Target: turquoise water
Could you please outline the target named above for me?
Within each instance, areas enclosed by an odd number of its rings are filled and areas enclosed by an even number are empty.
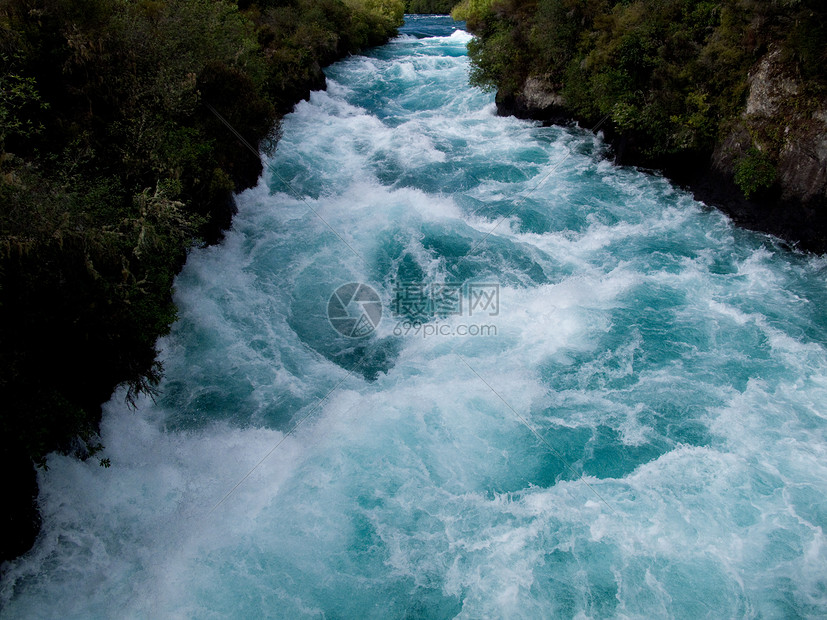
[[[282,140],[260,185],[242,194],[233,228],[220,246],[194,250],[175,286],[180,319],[162,345],[166,376],[159,399],[129,411],[118,394],[105,408],[103,438],[111,469],[53,454],[41,478],[44,531],[31,553],[8,566],[2,584],[3,617],[559,618],[787,618],[827,616],[827,348],[827,260],[786,252],[771,238],[742,230],[658,177],[608,163],[600,137],[576,128],[548,127],[495,115],[493,96],[467,86],[466,35],[445,18],[409,18],[403,35],[381,48],[330,67],[328,92],[316,92],[284,121]],[[382,300],[383,319],[369,336],[351,340],[336,333],[325,315],[334,289],[349,282],[370,284]],[[393,314],[401,285],[414,282],[461,285],[463,313]],[[498,291],[498,305],[470,310],[470,285]],[[486,333],[459,335],[475,325]]]

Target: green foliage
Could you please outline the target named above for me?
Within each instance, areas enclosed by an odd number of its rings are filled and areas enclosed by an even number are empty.
[[[512,67],[521,65],[520,48],[513,43],[513,31],[508,28],[498,26],[495,32],[490,33],[484,44],[482,39],[474,39],[468,43],[468,52],[473,62],[470,77],[471,83],[484,89],[491,90],[498,88],[512,90],[518,87],[522,81],[520,74],[513,71]]]
[[[347,4],[355,10],[359,11],[369,19],[379,18],[380,22],[385,24],[389,32],[403,24],[404,8],[404,0],[345,0]]]
[[[490,22],[494,16],[493,7],[497,0],[461,0],[453,9],[451,15],[456,20],[466,22],[469,29],[476,32],[486,27]]]
[[[406,0],[405,5],[405,13],[414,14],[440,14],[445,15],[450,14],[453,8],[457,4],[456,0]]]
[[[43,125],[28,113],[31,109],[44,110],[48,108],[48,104],[42,102],[36,87],[36,80],[32,77],[24,77],[12,71],[13,63],[5,56],[0,56],[0,63],[5,67],[0,77],[0,149],[5,145],[7,137],[12,137],[21,140],[31,139],[43,130]]]
[[[125,384],[130,403],[142,393],[152,394],[162,374],[154,345],[176,318],[171,285],[192,244],[216,240],[232,215],[231,192],[256,184],[262,165],[206,107],[214,106],[250,144],[271,148],[278,135],[278,116],[325,81],[321,67],[339,57],[385,40],[402,21],[403,0],[128,0],[5,0],[0,7],[0,400],[4,403],[0,429],[16,449],[42,464],[46,454],[55,448],[93,455],[100,405],[118,384]]]
[[[737,162],[735,169],[735,182],[747,198],[752,196],[759,191],[771,187],[775,181],[777,174],[772,158],[767,154],[753,147]]]

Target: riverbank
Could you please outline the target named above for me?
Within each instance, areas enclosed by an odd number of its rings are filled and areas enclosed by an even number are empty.
[[[827,170],[827,149],[815,150],[822,154],[809,168],[816,180],[815,195],[806,200],[786,192],[779,183],[748,199],[735,182],[733,170],[716,166],[713,154],[693,152],[655,158],[642,157],[628,137],[610,124],[599,127],[610,149],[611,158],[619,165],[630,165],[660,173],[680,187],[692,193],[696,200],[719,209],[744,228],[774,235],[798,250],[820,254],[827,252],[827,201],[821,195],[825,188],[818,182],[819,172],[815,169]],[[498,115],[540,121],[544,124],[566,126],[577,124],[585,128],[594,126],[593,119],[576,118],[569,110],[550,102],[551,97],[502,96],[498,93],[496,102]],[[827,133],[814,135],[815,141],[827,143]]]
[[[477,36],[470,46],[473,83],[497,91],[498,113],[556,123],[578,122],[584,128],[600,123],[618,163],[658,170],[708,204],[721,208],[742,226],[780,236],[800,249],[823,254],[827,247],[827,73],[822,42],[827,34],[827,8],[815,2],[803,2],[793,7],[780,7],[770,2],[754,2],[746,9],[733,0],[688,3],[639,0],[635,2],[577,5],[561,0],[523,7],[488,1],[462,3],[454,15],[468,20],[468,27]]]
[[[325,87],[322,67],[360,49],[388,41],[402,21],[402,0],[373,3],[313,0],[285,8],[250,2],[227,3],[219,0],[122,3],[111,0],[95,0],[80,7],[73,2],[7,2],[0,11],[0,83],[0,198],[5,206],[0,215],[0,400],[3,404],[0,455],[7,506],[0,523],[0,560],[10,559],[29,549],[39,529],[35,465],[44,466],[47,453],[57,451],[92,459],[102,450],[98,436],[102,404],[119,384],[126,384],[128,402],[153,394],[164,370],[157,360],[156,342],[177,318],[171,287],[192,246],[218,242],[236,211],[232,195],[256,184],[262,164],[213,112],[219,112],[252,147],[269,153],[277,143],[280,118],[311,91]]]

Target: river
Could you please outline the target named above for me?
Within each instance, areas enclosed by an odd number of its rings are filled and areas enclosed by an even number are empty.
[[[165,375],[158,397],[129,410],[119,392],[105,407],[102,436],[110,468],[53,454],[40,476],[43,531],[31,553],[8,565],[1,585],[3,617],[360,618],[727,618],[824,617],[827,613],[827,260],[789,251],[771,237],[745,231],[657,175],[611,164],[600,136],[579,128],[549,127],[496,115],[492,94],[468,86],[467,34],[448,18],[409,17],[397,40],[329,67],[327,92],[315,92],[283,121],[281,140],[258,187],[241,194],[235,223],[220,246],[194,249],[176,283],[179,320],[161,344]]]

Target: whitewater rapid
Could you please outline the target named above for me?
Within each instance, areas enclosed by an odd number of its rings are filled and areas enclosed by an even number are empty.
[[[233,227],[219,246],[194,249],[175,285],[179,319],[161,345],[165,376],[158,401],[144,400],[131,412],[118,392],[106,406],[101,433],[110,468],[53,454],[40,478],[43,531],[31,553],[6,566],[1,585],[2,617],[357,618],[786,618],[827,616],[827,315],[827,260],[786,251],[773,238],[742,230],[658,176],[609,163],[600,137],[578,128],[548,127],[495,115],[493,95],[469,87],[465,46],[470,37],[447,18],[409,18],[399,39],[328,68],[328,91],[314,93],[283,121],[283,137],[259,186],[242,194]],[[382,298],[382,319],[365,338],[343,338],[327,318],[332,292],[346,283],[366,283]],[[461,285],[463,310],[419,319],[393,310],[402,284]],[[471,307],[470,285],[497,292],[496,304]],[[488,326],[485,334],[457,335],[471,326]],[[446,327],[445,333],[425,335],[424,324]]]

